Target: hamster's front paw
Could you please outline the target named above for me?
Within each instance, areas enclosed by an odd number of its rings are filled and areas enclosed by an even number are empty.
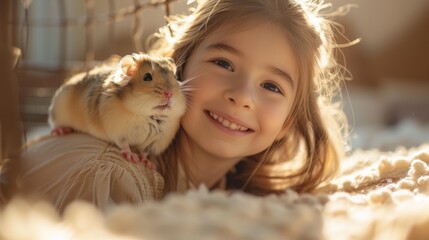
[[[123,151],[121,152],[124,157],[128,160],[133,163],[138,163],[139,161],[139,155],[130,151],[125,150],[121,150]]]
[[[142,162],[147,168],[152,170],[156,170],[156,165],[150,161],[147,157],[149,155],[146,153],[141,153],[140,156],[140,162]]]
[[[51,135],[63,136],[71,133],[75,131],[73,128],[69,127],[57,127],[59,128],[55,128],[51,131]]]

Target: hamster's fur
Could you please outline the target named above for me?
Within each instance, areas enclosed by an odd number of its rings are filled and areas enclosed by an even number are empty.
[[[138,155],[130,150],[135,147],[143,159],[149,154],[157,155],[166,149],[174,137],[179,127],[181,117],[185,111],[186,101],[180,85],[175,77],[175,65],[172,59],[155,57],[141,53],[124,56],[117,65],[101,66],[90,71],[78,74],[72,77],[56,91],[49,109],[49,124],[53,129],[64,128],[69,128],[90,134],[98,138],[115,143],[127,157],[131,155],[131,160],[135,161]]]

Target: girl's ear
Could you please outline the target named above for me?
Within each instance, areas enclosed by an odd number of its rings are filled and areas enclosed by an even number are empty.
[[[135,75],[137,71],[137,63],[135,59],[134,59],[132,55],[126,55],[121,59],[119,64],[120,66],[120,68],[123,74],[129,77],[131,77]]]

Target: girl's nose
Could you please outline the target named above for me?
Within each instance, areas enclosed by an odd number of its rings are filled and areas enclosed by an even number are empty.
[[[228,102],[233,104],[238,107],[243,107],[252,110],[254,107],[254,100],[251,92],[250,89],[247,89],[246,86],[237,86],[237,87],[233,89],[229,89],[224,93],[224,97]]]

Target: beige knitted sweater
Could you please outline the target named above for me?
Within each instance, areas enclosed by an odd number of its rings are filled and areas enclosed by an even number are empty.
[[[133,164],[122,157],[120,151],[116,146],[84,134],[70,134],[65,136],[50,136],[29,146],[22,154],[23,187],[25,191],[42,196],[54,204],[56,208],[62,210],[67,204],[76,199],[86,200],[93,203],[102,209],[122,203],[138,204],[150,200],[161,199],[164,186],[164,179],[158,172],[148,169],[142,164]],[[186,184],[179,181],[178,185],[179,191],[184,189]],[[179,174],[179,179],[185,179]]]

